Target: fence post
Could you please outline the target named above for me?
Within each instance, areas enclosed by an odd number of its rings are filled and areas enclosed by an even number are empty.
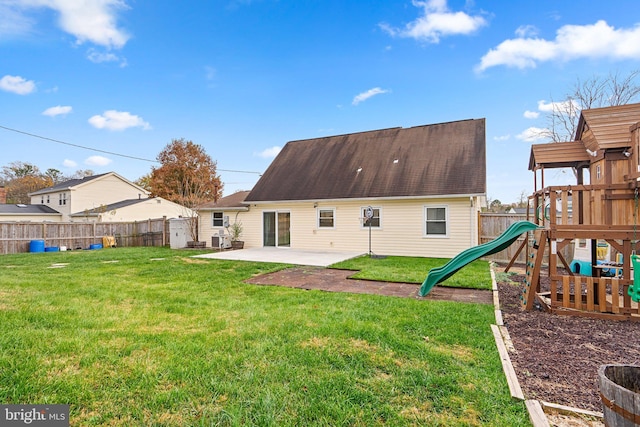
[[[164,247],[166,244],[166,224],[167,218],[168,217],[164,216],[162,218],[162,246]]]

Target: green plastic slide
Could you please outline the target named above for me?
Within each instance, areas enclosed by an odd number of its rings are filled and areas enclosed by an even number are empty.
[[[431,269],[421,287],[419,294],[421,296],[426,296],[435,285],[444,281],[466,265],[484,256],[490,255],[502,251],[508,247],[524,233],[539,228],[539,226],[529,221],[518,221],[509,226],[498,238],[483,244],[468,249],[460,253],[443,266]]]

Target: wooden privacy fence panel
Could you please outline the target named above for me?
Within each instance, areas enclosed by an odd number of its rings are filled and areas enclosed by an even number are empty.
[[[530,220],[528,221],[535,222],[533,218],[527,218],[526,214],[512,214],[490,213],[482,212],[479,216],[479,224],[478,228],[479,236],[479,244],[487,243],[497,238],[512,224],[519,221]],[[533,233],[523,233],[515,242],[503,251],[484,257],[485,260],[500,262],[510,262],[525,239],[529,239],[528,245],[531,246],[533,239]],[[573,242],[560,251],[569,263],[573,259]],[[524,249],[519,253],[515,263],[524,264],[527,262],[526,254],[528,252]],[[549,247],[544,253],[545,264],[547,264]]]
[[[479,235],[479,244],[484,244],[497,238],[513,223],[527,219],[525,214],[510,214],[488,213],[481,213],[479,217],[479,225],[478,229]],[[533,236],[528,233],[524,233],[511,246],[500,252],[484,257],[487,260],[499,262],[509,262],[513,257],[524,240],[528,238],[533,240]],[[526,261],[526,251],[524,250],[519,254],[516,262],[524,264]]]
[[[44,240],[46,247],[57,247],[64,246],[70,249],[87,249],[92,244],[102,244],[104,236],[114,236],[117,246],[127,247],[132,246],[163,246],[169,244],[169,222],[165,217],[143,221],[110,223],[85,223],[67,222],[63,223],[43,222],[0,222],[0,254],[20,253],[29,252],[31,240]]]

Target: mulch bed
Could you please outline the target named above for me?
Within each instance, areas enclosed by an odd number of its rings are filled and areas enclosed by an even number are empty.
[[[587,410],[603,412],[599,393],[597,370],[601,364],[629,364],[640,365],[640,322],[603,320],[550,314],[540,310],[525,311],[521,309],[520,297],[525,276],[519,274],[510,276],[507,282],[498,282],[499,297],[503,320],[516,350],[509,354],[525,397]],[[302,289],[314,289],[337,292],[367,293],[430,300],[446,300],[493,304],[492,291],[474,290],[436,286],[425,298],[417,296],[419,286],[414,284],[377,282],[365,280],[348,279],[354,271],[328,269],[315,267],[298,267],[254,277],[246,281],[253,284],[285,286]],[[548,285],[548,276],[543,273],[541,277],[542,288]],[[504,271],[504,266],[497,266],[496,272]]]
[[[627,364],[640,365],[640,322],[607,320],[552,314],[540,310],[522,311],[520,299],[525,276],[519,274],[509,277],[509,282],[498,282],[499,296],[504,323],[514,344],[515,351],[509,354],[525,397],[587,410],[602,412],[602,405],[599,392],[597,369],[604,364]],[[548,274],[541,274],[541,286],[543,290],[549,287]],[[498,267],[495,271],[504,271],[504,267]]]

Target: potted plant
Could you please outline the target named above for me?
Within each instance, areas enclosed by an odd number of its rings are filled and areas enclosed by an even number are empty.
[[[241,221],[236,221],[229,227],[229,231],[231,238],[231,244],[233,249],[242,249],[244,246],[244,241],[240,241],[240,237],[243,231],[243,227]]]

